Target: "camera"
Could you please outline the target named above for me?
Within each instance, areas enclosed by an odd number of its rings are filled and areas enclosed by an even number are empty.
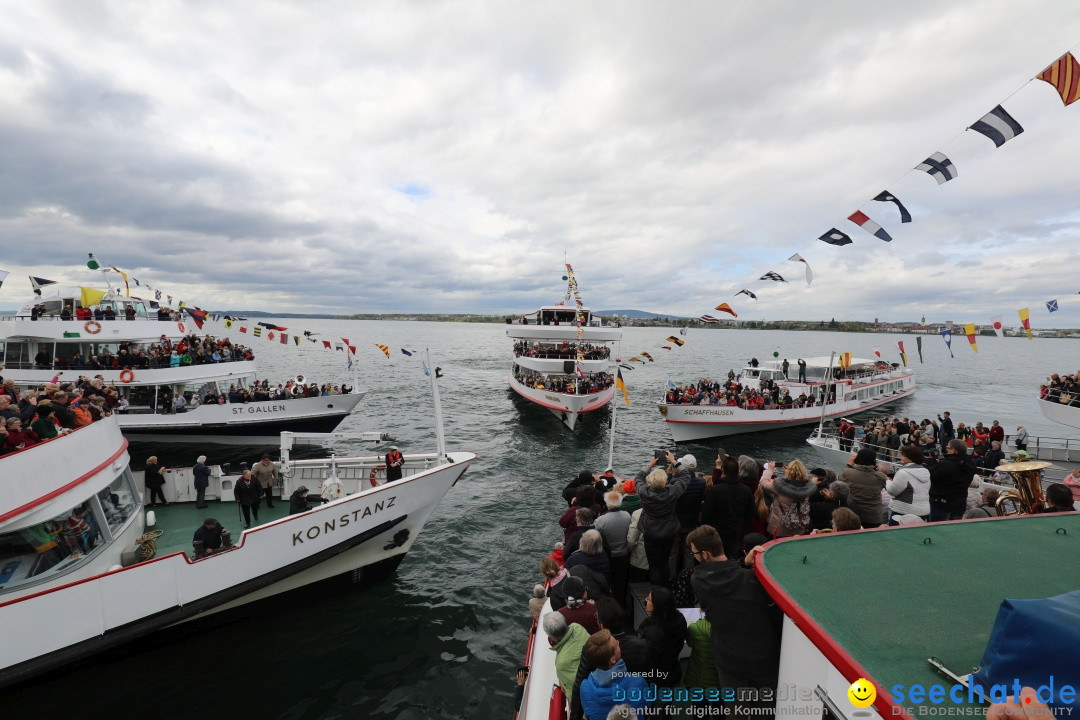
[[[654,451],[654,458],[658,460],[662,460],[666,458],[667,451],[658,449]]]

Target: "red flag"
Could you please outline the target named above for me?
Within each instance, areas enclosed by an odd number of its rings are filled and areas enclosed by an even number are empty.
[[[273,330],[270,330],[267,334],[268,339],[272,341],[275,337],[274,332]]]
[[[288,337],[286,333],[281,333],[280,336],[280,340],[281,344],[287,344]]]
[[[326,349],[330,349],[332,347],[330,341],[323,340],[322,342],[324,346]]]
[[[240,332],[243,333],[247,333],[248,331],[247,327],[243,326],[242,325],[239,329]]]

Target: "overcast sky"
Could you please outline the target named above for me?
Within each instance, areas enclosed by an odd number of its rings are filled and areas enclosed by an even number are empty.
[[[1066,109],[1050,84],[1030,79],[1080,40],[1080,13],[1072,1],[744,2],[152,2],[4,2],[0,3],[0,269],[13,273],[0,289],[0,307],[16,307],[29,296],[28,274],[85,284],[96,279],[83,265],[87,253],[202,307],[311,312],[521,312],[561,298],[564,254],[591,307],[700,315],[726,300],[745,318],[932,320],[1017,323],[1016,308],[1031,306],[1033,325],[1080,326],[1080,102]],[[1026,131],[1000,148],[966,128],[1000,102]],[[943,185],[911,168],[939,149],[955,163],[959,177]],[[893,235],[885,244],[845,219],[860,208]],[[895,206],[870,200],[885,188],[899,196],[915,219],[901,226]],[[815,239],[834,225],[856,242],[838,249]],[[815,272],[812,287],[789,257],[798,251]],[[786,284],[757,281],[770,269],[791,280]],[[1049,317],[1044,302],[1059,298],[1061,311]],[[731,297],[745,286],[760,298]]]

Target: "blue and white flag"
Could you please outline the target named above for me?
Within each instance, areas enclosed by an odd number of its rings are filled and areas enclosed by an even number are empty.
[[[1046,307],[1047,305],[1048,312],[1052,313],[1058,311],[1059,307],[1058,306],[1058,301],[1059,300],[1056,299],[1046,302]]]
[[[425,375],[426,376],[430,377],[430,374],[428,366],[427,367],[426,362],[422,357],[421,359],[422,369]]]
[[[984,135],[993,141],[996,147],[999,147],[1009,140],[1024,132],[1022,126],[1003,109],[999,104],[985,116],[968,128]]]
[[[347,370],[351,370],[353,365],[352,358],[351,360],[352,354],[350,353],[346,353],[347,359]]]
[[[940,333],[945,341],[950,353],[950,357],[954,357],[951,348],[952,331],[949,329],[945,329]]]
[[[914,168],[923,171],[933,176],[939,185],[953,179],[958,176],[958,172],[954,164],[942,152],[936,152]]]
[[[667,387],[670,389],[676,389],[677,386],[673,382],[670,378],[668,378],[667,383]]]
[[[891,202],[896,205],[900,213],[902,223],[909,223],[912,219],[910,213],[895,195],[886,190],[887,191],[883,191],[873,198],[875,201],[884,202]]]
[[[3,281],[8,277],[9,273],[9,271],[0,271],[0,285],[2,285]]]

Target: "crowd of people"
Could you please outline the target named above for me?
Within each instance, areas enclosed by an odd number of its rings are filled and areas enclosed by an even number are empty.
[[[801,392],[795,397],[788,388],[779,386],[775,380],[763,378],[759,381],[760,387],[746,387],[732,369],[724,382],[703,378],[696,383],[680,386],[670,383],[665,400],[670,405],[714,405],[752,409],[799,408],[821,406],[827,388],[823,385],[809,393]],[[829,387],[827,403],[835,403],[835,389]]]
[[[612,386],[614,379],[610,374],[605,372],[585,373],[581,375],[550,375],[541,373],[515,366],[514,376],[517,381],[531,388],[550,391],[556,393],[585,395],[598,393]]]
[[[251,348],[238,343],[233,343],[227,338],[217,338],[211,335],[201,336],[194,334],[182,338],[174,343],[163,333],[159,341],[146,347],[134,342],[118,342],[114,351],[107,345],[102,345],[96,353],[86,357],[79,350],[70,358],[53,357],[44,346],[35,355],[35,369],[55,369],[60,370],[153,369],[238,361],[250,361],[255,358]]]
[[[560,343],[519,341],[513,347],[515,357],[524,356],[533,358],[552,359],[563,359],[572,360],[577,359],[579,350],[583,358],[587,360],[606,359],[610,357],[610,347],[602,344],[598,345],[589,343],[577,343],[565,341]]]
[[[1040,388],[1039,395],[1040,399],[1070,405],[1076,407],[1080,406],[1080,373],[1068,374],[1063,377],[1057,373],[1053,373]]]
[[[780,613],[750,569],[762,545],[775,538],[997,515],[997,489],[983,487],[967,441],[952,436],[939,460],[929,462],[919,442],[900,443],[894,464],[881,463],[876,450],[864,446],[838,474],[829,468],[808,468],[799,459],[782,464],[719,452],[711,474],[698,473],[696,458],[658,452],[632,480],[619,481],[610,468],[598,476],[584,470],[562,490],[568,507],[558,520],[563,534],[551,553],[538,561],[544,583],[535,586],[529,609],[546,632],[554,657],[536,657],[533,663],[554,662],[560,685],[569,701],[570,718],[637,717],[647,700],[622,706],[615,697],[647,697],[631,691],[647,687],[749,688],[753,694],[738,705],[755,715],[774,702],[779,669]],[[630,582],[648,583],[647,619],[635,629],[626,622]],[[1057,482],[1047,487],[1045,512],[1073,512],[1073,488]],[[688,624],[678,609],[698,607],[704,612],[700,619]],[[692,652],[684,676],[678,658],[686,643]],[[1080,491],[1080,469],[1070,476]],[[547,601],[552,611],[542,614]]]
[[[46,384],[34,390],[23,391],[9,378],[0,381],[0,456],[19,451],[83,427],[110,415],[120,404],[120,399],[114,388],[107,388],[100,378],[93,379],[81,378],[78,383]]]

